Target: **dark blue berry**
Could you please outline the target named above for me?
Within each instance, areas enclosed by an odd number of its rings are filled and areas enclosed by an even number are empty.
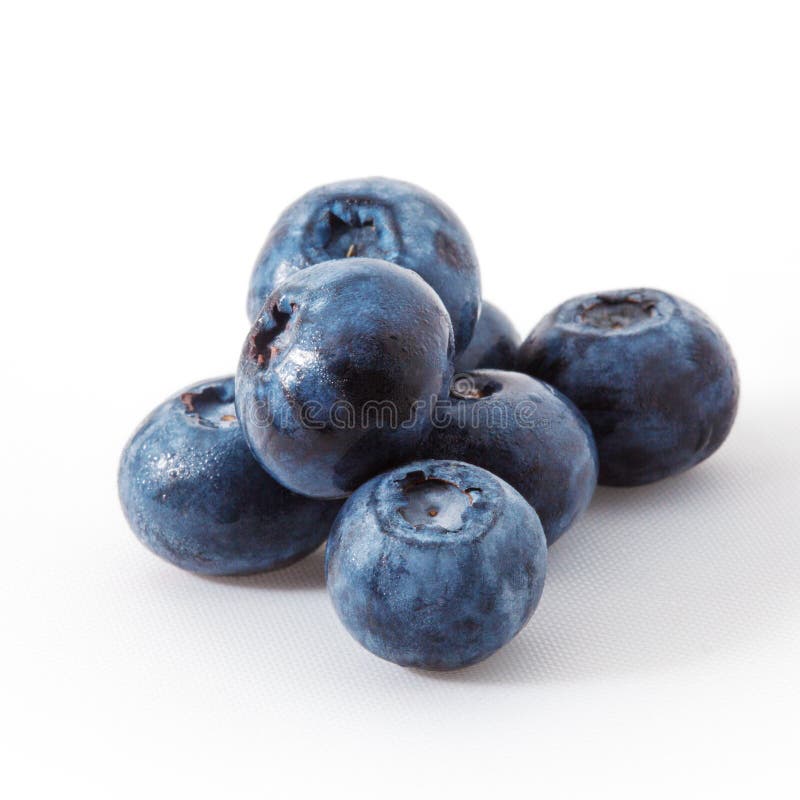
[[[483,301],[473,336],[467,348],[456,358],[455,371],[461,373],[477,369],[490,369],[513,370],[520,341],[520,337],[510,319],[494,305]]]
[[[236,575],[270,570],[287,565],[312,551],[324,541],[341,503],[313,500],[290,492],[267,475],[254,459],[244,439],[234,408],[234,378],[228,377],[199,383],[178,393],[157,407],[144,421],[124,448],[119,471],[119,492],[123,510],[135,534],[153,552],[183,569],[210,575]]]
[[[510,485],[479,467],[452,461],[418,461],[376,477],[357,490],[344,505],[333,527],[326,552],[327,585],[334,607],[347,629],[363,646],[380,657],[402,665],[434,669],[455,669],[483,660],[509,641],[527,623],[543,591],[547,554],[543,529],[533,509]]]
[[[738,371],[730,349],[720,330],[698,308],[679,298],[650,288],[588,295],[572,299],[555,309],[538,324],[518,351],[518,368],[557,387],[577,405],[592,427],[599,455],[600,484],[627,486],[649,483],[688,469],[714,453],[728,435],[736,415],[739,393]]]
[[[431,427],[430,410],[432,403],[447,393],[452,372],[453,336],[449,317],[437,294],[413,271],[374,259],[355,258],[327,262],[295,272],[272,293],[245,342],[237,374],[236,403],[245,435],[255,456],[273,477],[292,490],[315,497],[344,497],[376,473],[412,457]]]
[[[551,386],[521,373],[495,370],[480,370],[456,375],[451,385],[450,398],[435,409],[433,430],[419,452],[421,457],[465,461],[487,469],[508,482],[534,507],[541,521],[548,543],[552,544],[588,506],[596,487],[598,470],[597,455],[591,431],[586,421],[569,400]]]
[[[340,182],[319,187],[305,194],[285,210],[270,232],[254,266],[248,298],[248,317],[254,322],[265,300],[282,281],[299,270],[324,261],[354,257],[382,259],[414,270],[439,294],[452,320],[458,353],[470,342],[480,307],[480,281],[478,264],[469,235],[454,213],[440,200],[417,186],[396,180],[375,177]]]

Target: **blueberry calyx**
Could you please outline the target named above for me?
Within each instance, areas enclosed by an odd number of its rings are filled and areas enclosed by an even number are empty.
[[[655,297],[645,290],[636,292],[614,292],[599,294],[589,298],[576,307],[574,321],[580,327],[593,329],[602,334],[612,334],[647,327],[665,319],[668,315],[663,298]]]
[[[368,197],[350,197],[337,199],[320,210],[313,228],[312,242],[314,246],[324,253],[327,259],[347,258],[363,256],[393,259],[400,253],[396,222],[391,211],[387,206]]]
[[[475,480],[476,475],[465,472],[455,462],[441,461],[426,461],[424,469],[419,468],[420,462],[409,465],[409,470],[393,476],[388,472],[383,476],[377,491],[381,498],[378,510],[382,530],[391,537],[411,542],[416,546],[436,546],[455,539],[464,542],[481,540],[494,525],[497,517],[498,487],[490,483],[480,484]]]
[[[275,302],[269,310],[270,320],[256,332],[250,335],[249,342],[249,357],[256,362],[259,368],[266,368],[279,351],[273,343],[287,328],[292,315],[298,310],[298,304],[290,302],[290,310],[286,312],[280,310],[279,303]]]
[[[450,398],[458,400],[475,400],[489,397],[502,389],[502,384],[495,380],[473,373],[464,373],[455,376],[451,382],[450,391]]]
[[[223,384],[205,386],[199,391],[185,391],[180,396],[180,401],[184,404],[187,418],[198,425],[211,428],[228,427],[237,422],[232,392],[227,391],[227,386]]]
[[[409,473],[399,482],[407,503],[398,508],[400,515],[416,529],[426,526],[433,526],[445,532],[454,532],[461,529],[465,523],[467,514],[474,501],[473,494],[480,493],[480,489],[473,487],[463,490],[454,482],[440,478],[427,477],[423,471],[418,470]]]

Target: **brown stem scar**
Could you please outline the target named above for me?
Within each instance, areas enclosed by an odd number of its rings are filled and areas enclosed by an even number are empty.
[[[181,394],[180,399],[186,408],[187,412],[191,413],[195,413],[195,409],[193,401],[197,394],[190,392],[186,392]]]

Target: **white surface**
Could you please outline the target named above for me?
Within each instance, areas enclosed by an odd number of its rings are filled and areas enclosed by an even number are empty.
[[[439,10],[433,3],[289,5],[44,3],[6,6],[0,21],[2,270],[2,510],[0,786],[7,797],[675,797],[796,796],[800,590],[797,276],[800,269],[800,32],[796,3],[577,4],[568,2],[519,8],[501,3]],[[116,502],[116,461],[127,435],[154,404],[190,381],[233,370],[246,329],[244,302],[250,265],[273,219],[296,195],[323,181],[375,173],[417,181],[450,202],[471,230],[483,267],[485,290],[526,331],[552,306],[577,292],[650,284],[684,295],[705,309],[728,334],[741,366],[744,400],[732,438],[708,463],[677,479],[634,491],[600,490],[588,514],[551,552],[550,574],[540,610],[520,637],[493,659],[458,674],[432,675],[395,668],[360,649],[338,625],[324,593],[320,553],[282,573],[245,580],[206,580],[177,572],[142,549],[126,527]]]

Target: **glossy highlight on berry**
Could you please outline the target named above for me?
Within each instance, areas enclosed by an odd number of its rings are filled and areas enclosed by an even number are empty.
[[[137,429],[123,451],[118,474],[119,496],[127,519],[138,539],[157,555],[183,569],[206,575],[240,575],[284,567],[316,549],[325,539],[341,503],[309,499],[289,491],[266,474],[253,457],[243,437],[234,406],[234,380],[232,376],[201,382],[177,393],[156,408]]]
[[[430,408],[433,403],[446,394],[452,372],[453,334],[449,316],[437,294],[413,271],[376,259],[352,258],[322,263],[296,272],[272,293],[244,343],[236,379],[236,407],[246,438],[256,458],[274,478],[292,490],[310,496],[328,498],[344,497],[377,473],[412,457],[431,427]]]

